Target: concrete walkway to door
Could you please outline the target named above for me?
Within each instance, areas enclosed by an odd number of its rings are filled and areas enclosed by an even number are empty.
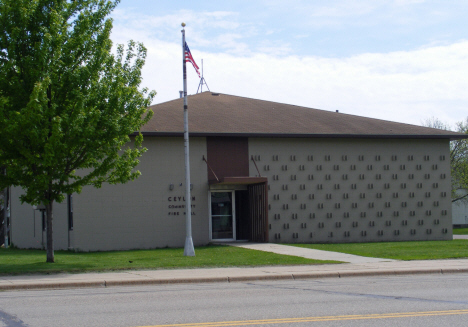
[[[234,242],[232,243],[222,243],[222,244],[239,247],[256,250],[275,253],[285,255],[295,256],[318,260],[333,260],[356,264],[396,261],[392,259],[388,259],[365,257],[349,254],[305,248],[273,243],[252,243]]]

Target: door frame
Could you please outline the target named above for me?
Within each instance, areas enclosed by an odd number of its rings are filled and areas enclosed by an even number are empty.
[[[235,241],[236,239],[236,224],[235,195],[235,190],[230,189],[228,190],[209,190],[208,202],[209,214],[209,237],[210,241],[224,242]],[[232,197],[231,205],[232,207],[232,218],[233,238],[225,239],[213,239],[212,230],[212,215],[211,198],[211,194],[214,193],[231,193]]]

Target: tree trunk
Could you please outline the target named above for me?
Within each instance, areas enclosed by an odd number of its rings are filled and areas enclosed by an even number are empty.
[[[0,202],[2,203],[0,206],[0,245],[3,245],[4,243],[4,224],[6,224],[6,219],[4,219],[6,216],[6,197],[3,195],[7,193],[5,192],[4,194],[4,190],[0,190]]]
[[[46,250],[47,258],[46,262],[54,263],[54,252],[53,231],[53,202],[49,202],[51,203],[46,204],[47,227],[47,243]]]

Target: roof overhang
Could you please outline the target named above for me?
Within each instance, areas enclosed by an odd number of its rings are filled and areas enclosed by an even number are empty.
[[[265,183],[268,181],[267,177],[225,177],[218,180],[210,180],[209,183],[211,185],[248,185]]]
[[[423,134],[417,135],[419,134],[297,134],[275,133],[228,133],[230,132],[222,133],[198,132],[190,132],[190,137],[240,137],[263,138],[308,138],[312,139],[315,138],[320,139],[327,138],[362,139],[450,139],[448,140],[464,139],[468,139],[468,134],[455,135],[451,134],[445,135]],[[142,136],[153,137],[183,137],[183,132],[142,132]],[[135,135],[138,133],[134,133],[131,135]]]

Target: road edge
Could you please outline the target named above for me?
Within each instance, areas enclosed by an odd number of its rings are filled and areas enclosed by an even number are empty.
[[[0,291],[29,290],[63,289],[80,288],[101,288],[121,286],[161,285],[166,284],[213,283],[249,282],[256,281],[291,280],[310,279],[333,278],[358,277],[387,276],[394,276],[424,274],[445,274],[468,273],[468,268],[437,268],[423,269],[420,268],[416,269],[401,269],[403,270],[391,269],[387,270],[357,271],[301,273],[279,274],[251,275],[215,277],[201,277],[165,278],[157,279],[157,278],[133,280],[124,279],[118,280],[110,280],[70,281],[45,282],[45,283],[32,282],[26,283],[23,282],[0,285]]]

